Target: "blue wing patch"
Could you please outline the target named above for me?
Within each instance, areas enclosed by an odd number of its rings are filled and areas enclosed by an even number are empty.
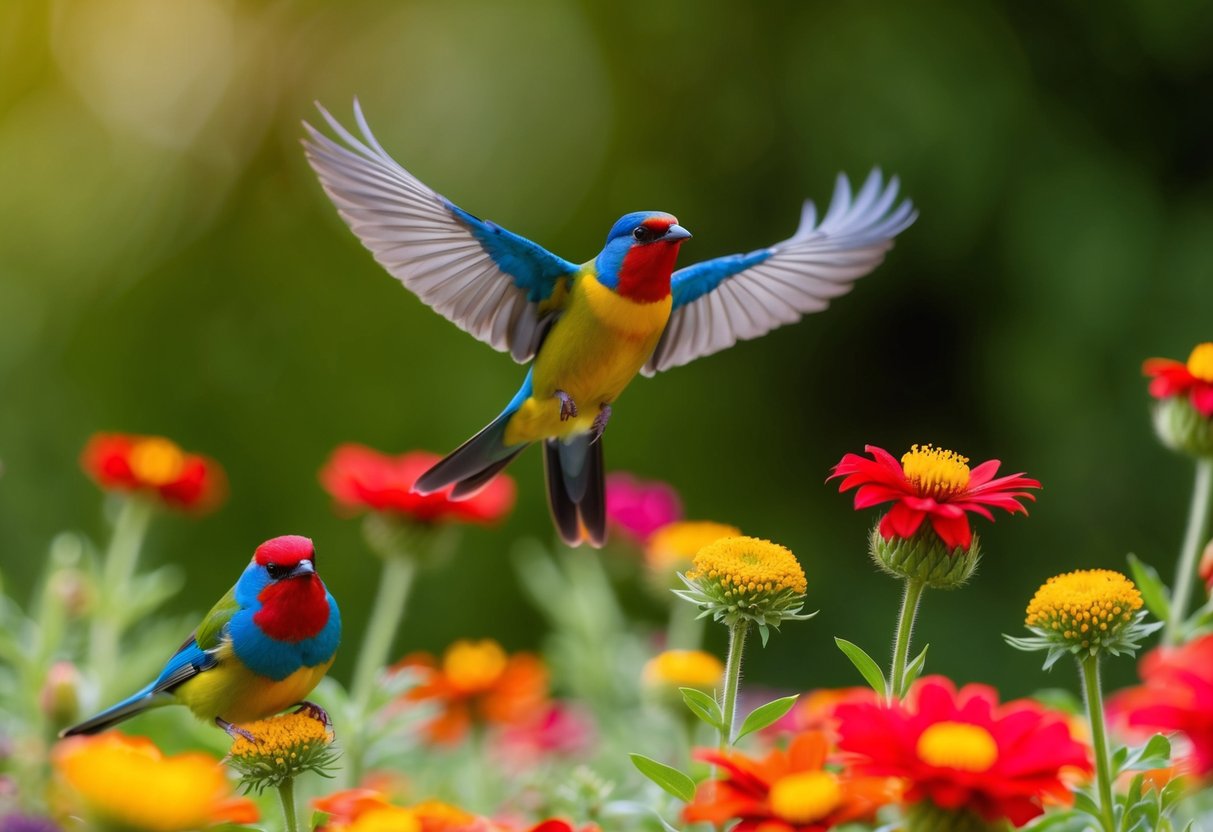
[[[490,221],[483,220],[458,207],[448,200],[444,200],[445,206],[459,221],[463,223],[488,254],[498,269],[512,277],[515,285],[526,292],[527,300],[533,303],[539,303],[551,297],[558,281],[576,271],[576,266],[555,255],[528,239],[512,232]]]
[[[192,637],[178,652],[174,654],[150,688],[149,693],[169,692],[187,680],[217,665],[217,658],[212,653],[200,649]]]
[[[684,306],[714,290],[725,280],[763,262],[772,256],[774,249],[765,249],[746,254],[736,254],[722,257],[696,264],[680,270],[672,277],[671,288],[674,309]]]

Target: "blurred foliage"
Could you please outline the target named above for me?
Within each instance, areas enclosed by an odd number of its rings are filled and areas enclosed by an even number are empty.
[[[999,632],[1018,632],[1025,602],[1044,577],[1076,567],[1123,567],[1130,549],[1168,573],[1184,520],[1191,468],[1151,439],[1140,360],[1153,354],[1180,357],[1209,336],[1213,297],[1213,116],[1205,101],[1213,73],[1213,6],[1195,0],[1114,2],[1098,7],[977,2],[821,2],[620,4],[281,0],[5,0],[0,11],[0,565],[10,585],[32,587],[52,536],[64,527],[103,536],[102,502],[75,462],[88,434],[102,429],[165,434],[224,463],[233,484],[230,504],[211,518],[158,522],[149,541],[148,562],[180,564],[189,583],[176,611],[201,613],[234,580],[256,542],[288,531],[316,538],[321,570],[358,634],[378,570],[352,522],[334,517],[314,475],[331,447],[349,439],[391,451],[452,448],[493,415],[516,388],[523,371],[443,321],[387,277],[342,225],[305,164],[297,141],[317,99],[344,118],[355,94],[392,155],[448,197],[575,260],[592,257],[614,218],[638,207],[671,210],[695,233],[686,260],[751,249],[789,235],[803,196],[826,200],[836,170],[860,177],[874,164],[899,175],[922,215],[884,265],[827,313],[653,380],[640,380],[619,405],[607,440],[609,466],[671,481],[694,516],[716,519],[786,544],[803,560],[818,618],[750,656],[749,679],[800,688],[856,681],[828,636],[837,633],[877,651],[893,623],[899,587],[876,573],[864,554],[868,522],[822,482],[831,464],[870,441],[896,451],[927,440],[1037,476],[1046,486],[1032,515],[981,529],[988,556],[969,589],[927,595],[916,644],[932,643],[929,671],[998,683],[1008,697],[1040,686],[1033,660],[1002,646]],[[491,633],[513,648],[538,644],[542,625],[509,572],[510,541],[525,533],[549,535],[537,454],[513,466],[522,488],[519,509],[504,530],[470,532],[456,562],[423,577],[396,643],[401,652]],[[333,671],[349,675],[351,649]],[[638,595],[637,614],[658,616]]]

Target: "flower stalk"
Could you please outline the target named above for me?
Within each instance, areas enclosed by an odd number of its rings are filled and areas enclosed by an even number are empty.
[[[1115,832],[1114,807],[1112,792],[1112,775],[1108,749],[1107,730],[1101,691],[1099,663],[1099,653],[1089,653],[1079,661],[1080,672],[1083,680],[1086,705],[1096,769],[1096,778],[1101,822],[1105,832]]]
[[[729,647],[726,661],[722,699],[722,717],[720,729],[719,749],[723,751],[732,745],[737,700],[740,682],[742,657],[749,624],[748,619],[741,619],[729,626]]]
[[[905,586],[894,644],[893,657],[888,694],[890,704],[902,696],[908,660],[909,648],[917,611],[925,585],[922,581],[910,579],[905,582]]]
[[[279,784],[277,789],[283,811],[286,832],[298,832],[298,825],[294,793],[294,778],[286,778]]]
[[[107,695],[114,667],[119,666],[118,654],[124,623],[122,619],[122,606],[119,602],[137,571],[139,556],[154,510],[152,502],[132,496],[122,500],[106,552],[101,574],[99,607],[91,627],[89,652],[93,677],[99,681],[103,695]]]
[[[358,712],[362,713],[368,707],[379,671],[386,665],[396,631],[403,616],[416,571],[416,564],[413,558],[404,556],[385,558],[379,586],[352,680],[351,691],[351,700]]]
[[[1196,473],[1188,519],[1180,555],[1177,565],[1173,596],[1163,640],[1166,644],[1177,645],[1183,641],[1183,629],[1197,571],[1197,558],[1202,545],[1209,537],[1211,513],[1213,509],[1213,457],[1199,457],[1196,462]]]

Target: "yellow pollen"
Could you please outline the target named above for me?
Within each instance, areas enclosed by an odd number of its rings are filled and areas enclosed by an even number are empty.
[[[836,775],[825,771],[808,771],[785,776],[775,781],[770,788],[769,799],[772,812],[782,820],[792,824],[808,824],[826,817],[838,807],[842,800],[842,789]]]
[[[1026,626],[1047,629],[1061,633],[1064,638],[1088,648],[1092,641],[1100,643],[1117,634],[1143,605],[1141,594],[1133,583],[1122,574],[1111,570],[1079,570],[1050,578],[1034,595],[1026,609]]]
[[[1198,345],[1194,348],[1189,357],[1186,365],[1189,372],[1195,377],[1206,382],[1213,383],[1213,342],[1206,342]]]
[[[700,549],[722,538],[740,536],[742,531],[735,527],[710,521],[679,521],[662,526],[650,537],[646,545],[646,557],[649,567],[662,572],[685,569]]]
[[[900,459],[904,474],[921,495],[938,499],[948,497],[963,490],[968,484],[970,479],[969,459],[952,451],[927,445],[916,445]]]
[[[719,686],[723,678],[724,666],[716,656],[701,650],[667,650],[654,657],[646,663],[642,676],[644,683],[652,687],[689,687],[710,692]]]
[[[990,733],[980,726],[956,722],[940,722],[929,727],[919,738],[917,745],[917,754],[922,761],[930,765],[970,772],[983,772],[989,770],[998,759],[998,746]]]
[[[505,670],[508,660],[504,649],[496,642],[490,639],[480,641],[460,640],[451,645],[446,651],[443,658],[443,672],[450,684],[462,693],[476,693],[485,691],[494,685]]]
[[[255,740],[251,741],[242,736],[237,736],[233,742],[229,753],[232,757],[273,759],[278,765],[284,765],[287,758],[295,758],[298,753],[308,751],[313,743],[324,745],[332,741],[325,726],[318,720],[304,713],[291,713],[268,718],[239,726],[254,736]]]
[[[705,577],[721,585],[727,594],[733,592],[739,595],[761,595],[789,591],[801,595],[808,589],[804,572],[793,553],[786,548],[768,541],[750,537],[726,537],[706,546],[695,555],[692,569],[685,575],[690,581]]]
[[[138,479],[154,487],[159,487],[172,482],[180,476],[185,464],[185,455],[178,445],[163,437],[152,437],[142,440],[133,446],[130,453],[129,462],[132,471]]]

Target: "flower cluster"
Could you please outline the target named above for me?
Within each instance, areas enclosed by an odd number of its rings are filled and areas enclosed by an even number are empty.
[[[327,724],[306,712],[279,715],[239,726],[244,733],[236,735],[229,752],[229,763],[241,775],[245,790],[258,793],[267,788],[275,787],[308,771],[326,774],[336,760],[336,753],[331,746],[333,738]]]
[[[147,496],[168,507],[201,513],[214,509],[221,503],[226,491],[226,479],[222,468],[208,457],[183,451],[175,442],[164,437],[113,433],[99,433],[91,437],[82,452],[80,461],[83,469],[103,489]]]

